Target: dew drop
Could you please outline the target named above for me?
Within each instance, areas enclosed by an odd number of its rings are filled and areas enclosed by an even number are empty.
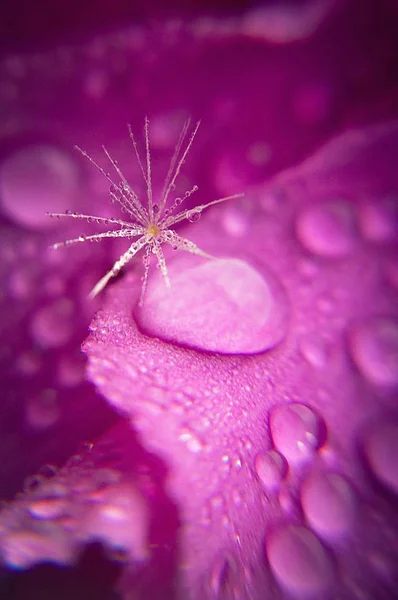
[[[282,455],[284,455],[288,462],[294,463],[309,459],[320,446],[322,441],[321,422],[317,415],[309,408],[303,404],[295,403],[277,406],[272,410],[270,418],[270,428],[273,441],[276,447]]]
[[[243,211],[241,207],[229,206],[223,211],[222,216],[222,224],[226,232],[231,236],[237,238],[241,238],[248,234],[250,226],[250,219],[248,213]]]
[[[287,468],[286,462],[278,452],[272,450],[270,451],[257,454],[255,461],[255,468],[261,482],[264,487],[267,491],[273,491],[277,490],[286,474]]]
[[[26,376],[31,376],[36,374],[40,371],[43,362],[39,353],[32,351],[26,351],[19,356],[16,362],[16,365],[18,372]]]
[[[320,338],[308,337],[304,337],[300,342],[300,349],[303,356],[307,361],[310,365],[318,368],[322,368],[326,366],[327,362],[327,349],[325,344]]]
[[[58,420],[61,414],[59,402],[57,396],[57,392],[53,389],[45,389],[40,392],[32,396],[27,398],[25,408],[25,418],[30,427],[35,430],[40,431],[44,430],[54,425]]]
[[[78,171],[74,163],[67,154],[55,147],[40,145],[31,145],[16,152],[9,156],[0,166],[0,194],[2,206],[5,213],[16,223],[34,230],[53,228],[56,223],[47,217],[46,212],[62,212],[62,207],[75,202],[77,198],[79,187]]]
[[[71,388],[80,385],[84,379],[84,362],[81,356],[76,357],[66,354],[58,358],[56,370],[57,381],[62,387]]]
[[[183,442],[190,451],[195,454],[201,452],[203,448],[203,445],[198,436],[188,429],[184,429],[179,436],[179,440]]]
[[[10,273],[8,281],[8,290],[11,297],[19,300],[23,300],[28,298],[32,299],[36,294],[37,290],[37,276],[36,269],[32,268],[32,265],[21,265],[17,268],[13,269]]]
[[[43,348],[53,348],[62,346],[66,344],[72,336],[74,328],[73,316],[74,310],[74,305],[72,301],[65,298],[57,300],[38,309],[30,322],[31,333],[36,343]]]
[[[359,225],[362,236],[371,242],[378,243],[387,243],[392,242],[398,238],[398,196],[391,195],[374,201],[368,201],[363,204],[359,213]]]
[[[188,221],[189,221],[192,223],[194,223],[200,220],[201,215],[200,211],[196,210],[191,210],[193,211],[188,212],[187,217]]]
[[[280,585],[295,597],[304,598],[313,598],[326,591],[332,582],[334,574],[332,561],[327,551],[316,537],[308,530],[302,526],[286,525],[268,534],[266,541],[266,551],[271,568]]]
[[[351,486],[343,477],[336,473],[313,473],[307,477],[302,486],[301,491],[301,501],[304,513],[308,523],[315,532],[322,537],[333,539],[339,538],[346,535],[352,527],[355,517],[356,506],[355,497]]]
[[[289,311],[285,293],[276,277],[271,272],[263,270],[262,275],[245,262],[238,260],[224,260],[210,261],[200,264],[185,261],[190,259],[184,260],[172,263],[169,270],[172,283],[171,291],[166,288],[161,278],[155,276],[148,284],[147,294],[143,309],[137,311],[138,322],[145,333],[173,342],[205,350],[234,354],[253,353],[264,351],[277,345],[283,338],[286,332]]]
[[[398,422],[385,422],[377,424],[366,436],[364,442],[364,449],[369,465],[376,477],[398,495]]]
[[[353,211],[350,205],[346,202],[342,200],[335,200],[326,202],[322,204],[315,204],[302,210],[298,217],[296,224],[296,229],[298,238],[305,248],[317,255],[328,258],[341,258],[350,254],[353,249],[356,239],[356,231]]]
[[[388,387],[394,387],[398,385],[398,323],[394,318],[379,316],[375,316],[367,319],[353,326],[349,333],[349,343],[351,354],[358,369],[367,380],[374,385]]]

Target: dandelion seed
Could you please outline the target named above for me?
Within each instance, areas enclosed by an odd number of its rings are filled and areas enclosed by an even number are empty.
[[[68,211],[64,213],[46,213],[52,217],[65,217],[120,226],[118,229],[91,235],[81,235],[76,238],[53,244],[51,248],[55,249],[87,241],[99,241],[105,238],[137,238],[115,263],[111,269],[99,280],[88,296],[93,298],[103,290],[112,277],[116,276],[120,271],[141,249],[145,248],[143,260],[144,268],[141,294],[139,304],[143,304],[152,255],[156,256],[158,266],[167,287],[171,285],[164,255],[161,247],[165,242],[177,250],[181,250],[210,259],[215,258],[201,250],[196,244],[182,237],[170,228],[183,221],[196,222],[205,208],[229,200],[243,198],[244,194],[237,194],[217,199],[194,208],[174,213],[183,202],[199,189],[196,185],[182,196],[169,200],[183,165],[195,138],[200,122],[197,122],[189,138],[187,138],[191,120],[186,121],[183,127],[173,154],[160,198],[154,203],[152,190],[150,144],[149,139],[149,119],[145,118],[144,130],[146,159],[144,165],[141,159],[137,143],[130,127],[128,129],[136,157],[145,182],[147,199],[146,206],[142,203],[120,169],[116,160],[112,158],[104,145],[102,148],[120,181],[116,183],[106,171],[100,166],[81,148],[76,147],[97,169],[110,182],[110,201],[119,203],[124,214],[128,214],[129,220],[101,217]]]

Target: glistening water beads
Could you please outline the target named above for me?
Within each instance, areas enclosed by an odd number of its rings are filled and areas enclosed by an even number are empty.
[[[112,218],[99,217],[68,211],[64,213],[46,213],[53,217],[68,217],[114,225],[120,225],[119,229],[91,235],[82,235],[77,238],[53,244],[52,249],[87,241],[98,241],[105,238],[137,238],[115,263],[112,268],[99,280],[90,293],[92,298],[102,291],[112,277],[116,276],[120,271],[140,250],[145,248],[143,260],[144,264],[144,272],[140,302],[141,307],[144,299],[152,253],[156,256],[161,273],[167,287],[171,286],[164,255],[161,247],[165,242],[174,248],[207,258],[214,258],[200,249],[192,242],[178,235],[171,227],[185,220],[192,222],[197,221],[202,211],[209,206],[231,199],[242,198],[244,194],[237,194],[217,199],[205,204],[173,214],[183,202],[199,188],[195,185],[181,197],[177,197],[167,206],[169,197],[173,190],[183,164],[189,152],[200,124],[197,122],[187,142],[185,143],[190,125],[190,119],[185,122],[170,163],[159,202],[154,202],[151,175],[151,162],[149,136],[149,121],[146,117],[144,130],[145,134],[146,160],[145,167],[142,163],[135,138],[129,125],[129,133],[134,149],[147,189],[147,207],[143,205],[135,191],[131,187],[118,165],[117,161],[112,158],[103,145],[103,150],[121,180],[118,184],[113,181],[110,175],[101,167],[83,150],[77,148],[106,178],[110,183],[110,195],[113,202],[118,202],[124,211],[132,218],[131,222]]]

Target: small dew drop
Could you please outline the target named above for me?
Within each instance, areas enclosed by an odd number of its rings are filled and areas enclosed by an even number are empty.
[[[335,539],[346,535],[350,530],[355,519],[356,507],[355,497],[351,486],[342,476],[336,473],[312,473],[307,477],[302,486],[301,491],[301,501],[304,513],[309,525],[315,531],[322,537],[329,539]]]
[[[367,319],[353,326],[349,333],[349,342],[351,354],[359,370],[362,374],[371,384],[383,387],[396,387],[398,384],[398,322],[391,317],[383,316],[375,316]]]
[[[398,495],[398,463],[397,459],[398,453],[398,421],[378,423],[365,436],[364,443],[365,454],[369,465],[375,476],[389,488]]]
[[[185,429],[179,436],[179,440],[183,442],[189,450],[193,453],[198,453],[202,451],[203,445],[199,438],[191,430]]]
[[[298,217],[296,225],[297,236],[305,248],[317,255],[327,258],[335,259],[342,258],[348,255],[352,252],[356,239],[356,230],[354,216],[352,208],[348,203],[342,200],[332,200],[321,204],[316,203],[302,210]]]
[[[300,342],[300,349],[303,356],[310,365],[320,369],[326,366],[327,362],[327,350],[326,345],[320,338],[310,337],[304,337]]]
[[[294,463],[310,459],[323,442],[321,422],[315,413],[308,407],[302,404],[296,403],[277,406],[272,410],[270,418],[270,426],[272,438],[276,447],[288,462]]]
[[[200,220],[201,215],[200,211],[194,210],[192,211],[190,211],[187,216],[189,222],[194,223]]]

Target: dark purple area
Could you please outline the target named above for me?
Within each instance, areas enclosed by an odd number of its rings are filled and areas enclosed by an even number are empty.
[[[0,262],[1,289],[0,340],[0,497],[6,502],[0,514],[0,598],[7,600],[65,599],[250,600],[291,598],[393,600],[398,585],[397,448],[398,325],[397,320],[398,9],[395,0],[303,1],[299,3],[175,2],[99,2],[63,4],[13,2],[0,6]],[[147,308],[137,309],[143,263],[139,254],[92,304],[86,294],[127,247],[125,239],[47,252],[48,244],[112,228],[70,219],[50,219],[44,213],[70,211],[126,219],[108,200],[108,183],[73,147],[76,143],[108,170],[100,145],[104,143],[138,193],[145,191],[125,125],[130,122],[142,149],[142,125],[146,114],[150,120],[154,193],[158,193],[183,120],[188,116],[203,121],[174,194],[200,186],[186,203],[189,207],[243,191],[246,197],[209,208],[197,223],[177,225],[178,232],[225,262],[201,263],[196,257],[165,250],[174,296],[169,294],[154,266],[150,273]]]

